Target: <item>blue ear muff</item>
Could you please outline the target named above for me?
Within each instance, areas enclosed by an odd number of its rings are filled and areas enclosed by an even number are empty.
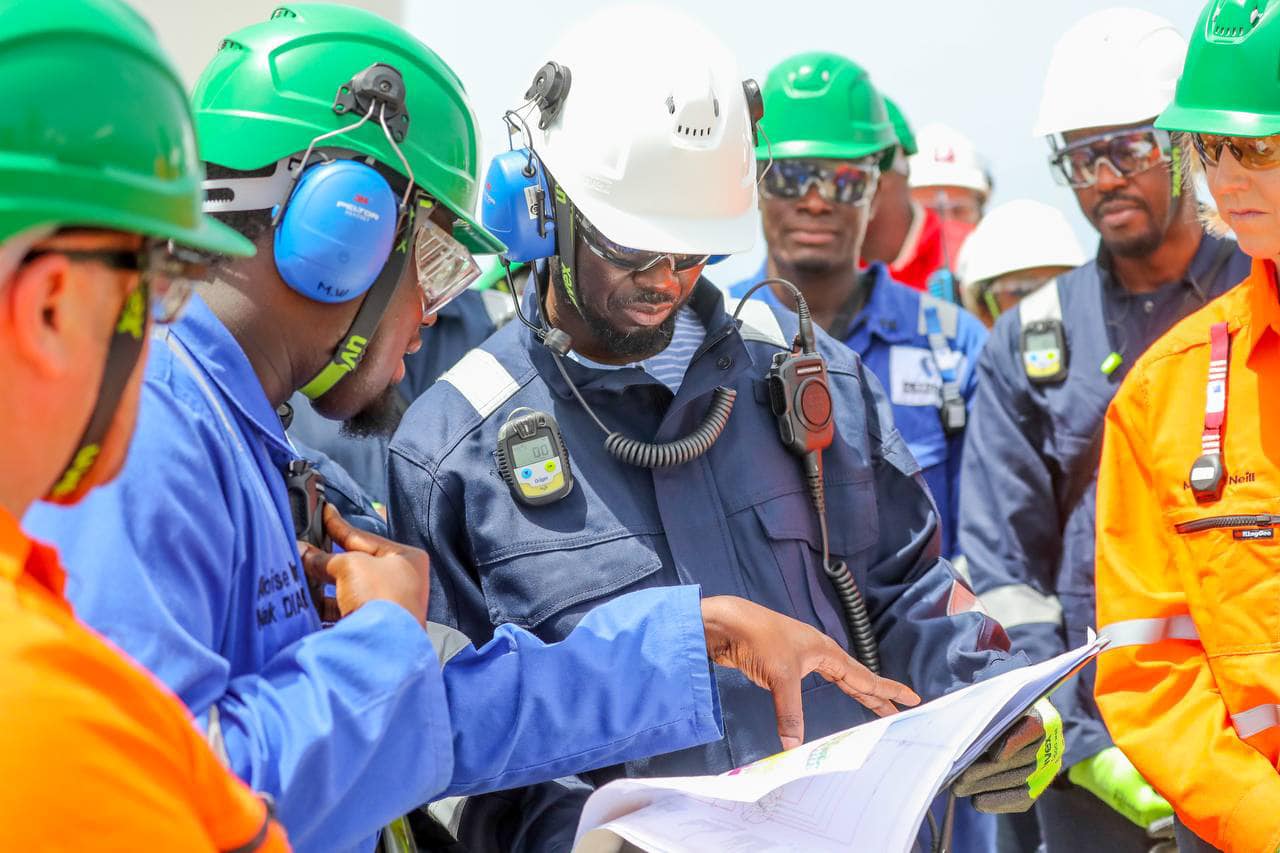
[[[509,247],[503,257],[511,262],[526,263],[556,255],[554,210],[545,174],[538,159],[525,147],[497,155],[491,163],[486,176],[482,204],[482,221],[485,229],[499,237]]]
[[[274,260],[282,279],[296,291],[318,302],[335,303],[350,301],[364,294],[377,278],[392,250],[397,224],[398,199],[385,178],[368,164],[349,160],[338,160],[307,167],[290,197],[275,233]]]

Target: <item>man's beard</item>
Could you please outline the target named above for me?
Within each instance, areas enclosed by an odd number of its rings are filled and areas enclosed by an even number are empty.
[[[677,306],[665,320],[657,326],[630,331],[620,330],[604,315],[596,311],[582,299],[575,303],[564,286],[559,270],[553,269],[550,277],[562,304],[572,306],[587,324],[593,336],[615,356],[641,361],[664,351],[673,338],[677,314],[682,306]],[[646,302],[642,293],[635,301]]]
[[[1161,246],[1165,237],[1165,232],[1157,223],[1153,212],[1144,199],[1130,195],[1125,195],[1126,200],[1135,202],[1147,214],[1150,227],[1141,233],[1124,239],[1102,240],[1107,250],[1116,256],[1126,258],[1142,258],[1150,256]],[[1105,202],[1114,200],[1114,196],[1103,197],[1094,208],[1095,221],[1102,219],[1099,209]],[[1171,211],[1170,221],[1180,212],[1182,205],[1180,198]]]
[[[396,385],[389,385],[381,394],[353,416],[342,423],[340,431],[342,435],[354,438],[365,438],[388,437],[392,436],[408,408]]]

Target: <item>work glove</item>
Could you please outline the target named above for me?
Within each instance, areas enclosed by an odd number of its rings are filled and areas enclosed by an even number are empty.
[[[1068,772],[1068,778],[1074,784],[1088,791],[1124,817],[1145,830],[1153,837],[1172,837],[1173,826],[1167,819],[1173,815],[1172,807],[1142,776],[1118,747],[1112,746],[1072,766]],[[1163,826],[1158,831],[1155,825],[1162,822]]]
[[[1025,812],[1052,781],[1061,768],[1064,745],[1061,718],[1048,699],[1040,699],[1026,716],[1022,718],[988,750],[985,756],[967,768],[953,786],[955,795],[972,797],[973,807],[978,811],[992,814]]]

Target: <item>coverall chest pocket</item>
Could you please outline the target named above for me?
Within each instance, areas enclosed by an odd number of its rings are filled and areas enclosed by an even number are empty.
[[[1230,502],[1220,508],[1196,507],[1174,509],[1167,515],[1178,544],[1178,569],[1208,656],[1280,649],[1280,502]]]
[[[547,530],[547,539],[504,549],[487,559],[482,557],[477,568],[492,624],[512,623],[536,632],[545,639],[558,639],[569,630],[581,614],[604,599],[649,585],[640,583],[657,573],[663,564],[653,535],[637,535],[624,527],[583,537],[564,537]]]
[[[802,491],[765,500],[749,508],[751,517],[767,544],[760,554],[739,553],[746,571],[759,577],[748,577],[750,588],[771,592],[768,600],[757,599],[761,603],[813,625],[847,646],[847,636],[837,598],[822,565],[822,538],[817,516],[808,494]],[[874,484],[871,469],[860,469],[852,481],[826,486],[826,500],[831,558],[844,560],[859,583],[863,583],[879,533]]]

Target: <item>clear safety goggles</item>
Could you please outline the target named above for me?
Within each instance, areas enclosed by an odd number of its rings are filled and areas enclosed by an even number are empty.
[[[424,318],[432,316],[460,294],[479,276],[481,271],[472,255],[443,228],[434,222],[428,215],[433,203],[424,199],[419,206],[413,245],[415,267]]]
[[[1149,126],[1102,134],[1073,142],[1055,150],[1049,159],[1053,174],[1058,181],[1073,188],[1085,188],[1096,185],[1101,165],[1105,163],[1117,177],[1128,178],[1161,164],[1170,162],[1171,143],[1167,133]]]
[[[1280,165],[1280,135],[1257,137],[1230,136],[1196,133],[1191,133],[1192,142],[1203,163],[1207,166],[1218,166],[1225,147],[1245,169],[1256,171],[1270,170]]]
[[[208,269],[196,253],[188,253],[176,247],[169,241],[148,239],[139,250],[107,249],[34,248],[26,254],[24,261],[31,260],[43,255],[59,254],[77,262],[100,263],[114,270],[139,273],[139,290],[149,295],[151,316],[158,323],[171,323],[179,317],[193,290],[193,284],[206,278]]]
[[[760,189],[765,198],[798,199],[806,195],[811,187],[816,187],[819,195],[825,202],[853,205],[869,202],[877,186],[880,172],[875,156],[856,160],[845,161],[815,158],[777,160],[762,171]]]
[[[711,256],[710,254],[682,254],[632,249],[612,241],[592,225],[580,212],[575,210],[575,219],[578,226],[578,232],[583,242],[594,254],[613,265],[636,272],[644,271],[652,268],[665,259],[669,261],[674,271],[683,272],[705,264]]]

